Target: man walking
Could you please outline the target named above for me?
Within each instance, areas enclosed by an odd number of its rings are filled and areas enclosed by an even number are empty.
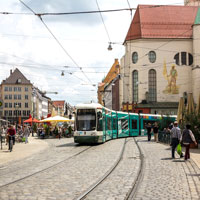
[[[181,131],[179,127],[178,128],[178,123],[176,120],[174,123],[174,126],[171,130],[171,138],[172,154],[172,158],[175,158],[175,150],[181,139]]]
[[[158,130],[159,128],[157,123],[156,121],[153,128],[154,136],[154,141],[157,142],[158,142]]]
[[[150,122],[149,121],[146,127],[147,131],[148,141],[151,141],[151,138],[152,126]]]

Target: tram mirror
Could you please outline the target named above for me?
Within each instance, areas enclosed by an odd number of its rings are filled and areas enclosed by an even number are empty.
[[[97,115],[98,119],[102,118],[102,113],[101,112],[97,112]]]

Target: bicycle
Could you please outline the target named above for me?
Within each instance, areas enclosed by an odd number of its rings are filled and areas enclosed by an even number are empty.
[[[13,149],[13,145],[14,139],[15,136],[13,136],[9,135],[9,147],[10,153]]]

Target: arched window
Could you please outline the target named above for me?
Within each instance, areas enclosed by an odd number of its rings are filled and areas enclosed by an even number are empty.
[[[148,77],[149,85],[148,83],[149,88],[148,101],[151,102],[156,102],[157,98],[156,79],[156,71],[154,69],[150,69],[152,70],[149,70],[149,74]]]
[[[136,70],[135,69],[132,73],[132,80],[133,88],[132,86],[133,90],[133,102],[138,102],[138,71]]]

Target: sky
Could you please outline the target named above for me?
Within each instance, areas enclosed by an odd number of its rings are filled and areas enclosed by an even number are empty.
[[[72,105],[85,102],[97,102],[97,91],[98,85],[106,75],[116,59],[120,60],[125,53],[125,49],[123,44],[135,11],[130,12],[129,10],[116,12],[110,12],[83,14],[53,15],[45,15],[40,18],[32,13],[65,13],[120,9],[137,8],[138,4],[158,5],[183,5],[184,0],[93,0],[21,0],[0,0],[0,72],[0,82],[8,77],[11,69],[18,68],[33,85],[41,90],[47,92],[47,96],[54,100],[64,100]],[[112,44],[112,51],[107,50],[110,41]],[[1,14],[6,12],[13,14]],[[60,76],[63,72],[64,76]]]

